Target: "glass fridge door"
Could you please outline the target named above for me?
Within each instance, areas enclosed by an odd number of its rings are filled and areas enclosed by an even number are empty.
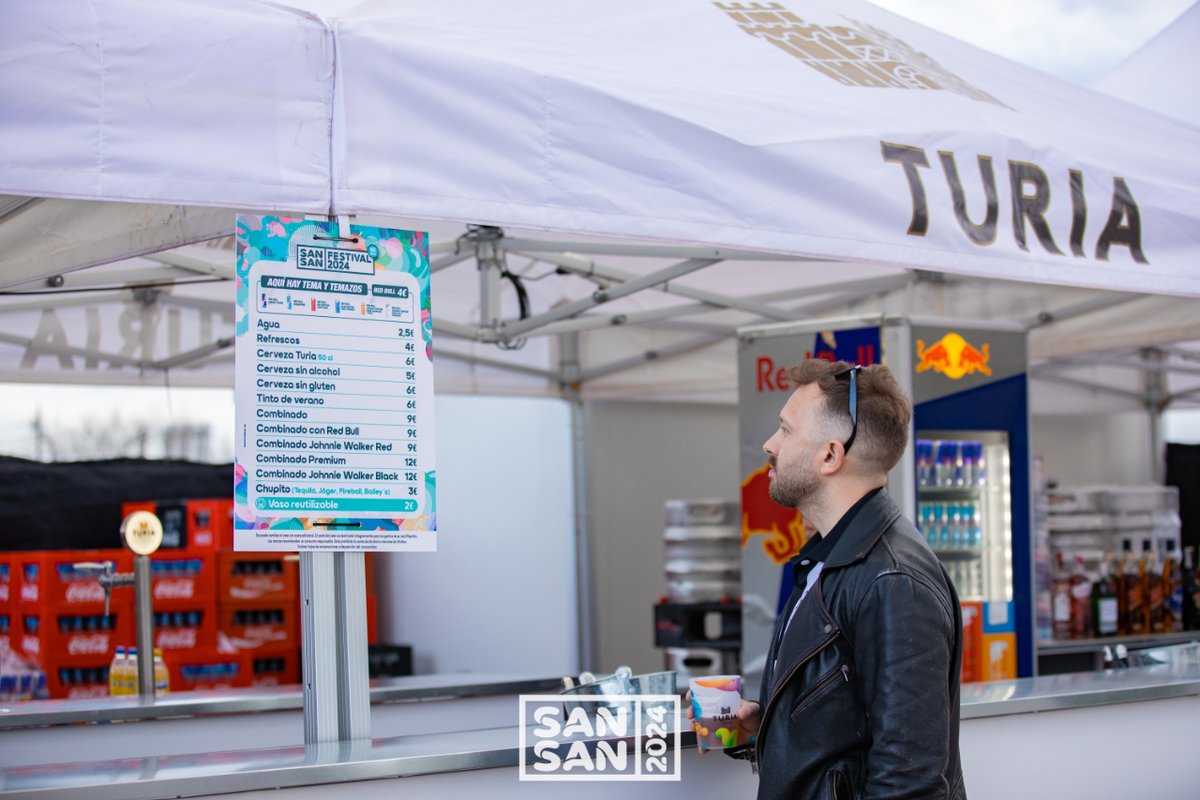
[[[917,470],[918,526],[947,571],[962,602],[1011,602],[1013,598],[1012,519],[1008,434],[1000,431],[918,431],[916,446]]]

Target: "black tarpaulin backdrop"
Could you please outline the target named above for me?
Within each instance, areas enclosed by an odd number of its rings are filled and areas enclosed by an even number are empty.
[[[232,494],[233,464],[212,465],[180,461],[159,461],[132,459],[55,463],[44,463],[9,457],[0,457],[0,550],[51,550],[120,547],[121,503],[135,501],[228,497]]]
[[[1200,445],[1167,443],[1165,484],[1178,487],[1179,495],[1181,526],[1181,546],[1200,546]]]

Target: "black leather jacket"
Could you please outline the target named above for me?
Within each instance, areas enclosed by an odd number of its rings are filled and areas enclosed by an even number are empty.
[[[762,720],[756,751],[760,771],[759,800],[790,798],[965,798],[959,754],[959,703],[962,625],[957,595],[940,564],[912,523],[904,518],[885,490],[866,501],[836,542],[815,585],[796,611],[776,652],[769,653],[763,681]]]

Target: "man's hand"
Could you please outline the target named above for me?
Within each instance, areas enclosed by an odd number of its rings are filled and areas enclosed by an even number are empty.
[[[751,737],[757,737],[761,722],[761,709],[759,703],[742,699],[736,713],[737,722],[741,733],[739,740],[745,742],[751,741]],[[691,698],[690,689],[685,695],[686,713],[687,719],[695,725],[695,716]],[[705,754],[710,751],[701,749],[700,753]]]

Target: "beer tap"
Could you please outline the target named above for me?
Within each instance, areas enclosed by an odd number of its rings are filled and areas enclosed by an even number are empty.
[[[111,591],[115,588],[133,586],[135,594],[135,618],[138,653],[138,696],[143,699],[153,699],[155,695],[153,637],[151,554],[160,546],[163,535],[162,524],[153,513],[139,510],[126,517],[121,526],[121,535],[127,547],[135,553],[133,573],[115,573],[113,562],[83,562],[74,565],[77,569],[100,573],[98,580],[105,593],[105,616],[109,615]]]

